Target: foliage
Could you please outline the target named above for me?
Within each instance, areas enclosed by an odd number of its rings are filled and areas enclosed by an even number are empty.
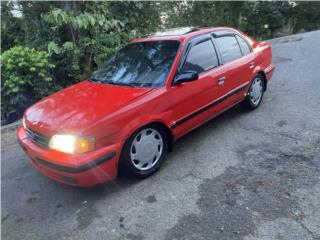
[[[41,97],[49,94],[53,91],[70,85],[85,79],[103,62],[113,53],[134,37],[140,36],[163,29],[172,27],[195,26],[229,26],[237,28],[258,39],[264,39],[304,31],[308,31],[320,28],[320,2],[268,1],[141,1],[83,1],[1,1],[1,43],[2,51],[6,51],[17,45],[35,49],[33,55],[39,52],[46,55],[45,59],[55,65],[55,70],[50,72],[50,67],[46,67],[46,75],[51,76],[50,87],[36,88],[20,91],[17,99],[2,101],[2,121],[14,112],[19,116],[26,106]],[[20,79],[25,79],[22,89],[28,86],[33,86],[35,72],[25,70],[24,66],[19,71],[17,64],[16,71]],[[8,81],[9,76],[4,77],[7,71],[3,62],[2,91],[3,97],[10,95],[4,87],[4,81]],[[11,53],[11,59],[18,64],[20,60],[20,55]],[[20,17],[13,13],[19,11]],[[28,65],[32,59],[27,59]],[[30,91],[35,98],[30,97]],[[9,80],[15,82],[19,81]]]
[[[166,14],[165,26],[170,27],[193,26],[230,26],[241,30],[258,39],[263,39],[290,34],[304,30],[320,29],[320,2],[304,2],[282,1],[229,1],[225,2],[217,1],[208,1],[204,2],[200,1],[178,1],[176,2],[167,2],[162,4],[163,10]]]
[[[51,92],[52,87],[51,83],[52,79],[49,72],[55,66],[49,63],[48,56],[46,52],[20,46],[16,46],[4,52],[1,56],[1,69],[2,67],[1,76],[2,81],[1,92],[2,97],[1,106],[2,111],[1,118],[4,119],[10,119],[20,115],[25,108],[25,107]]]
[[[20,18],[18,18],[14,17],[11,11],[13,8],[12,2],[8,2],[7,4],[1,3],[1,45],[2,49],[8,49],[18,44],[22,44],[24,40],[24,31],[22,27],[22,22]]]
[[[72,83],[88,78],[93,70],[109,56],[126,42],[129,40],[128,35],[123,30],[123,22],[112,17],[106,5],[110,4],[106,2],[87,4],[84,2],[66,2],[59,8],[54,8],[43,16],[43,20],[51,30],[51,34],[55,36],[52,40],[47,42],[47,50],[59,70],[54,73],[55,78],[60,86],[66,86]]]
[[[136,1],[138,2],[132,1],[114,1],[110,2],[108,6],[111,16],[121,21],[124,26],[123,30],[127,32],[132,32],[135,36],[140,35],[145,35],[151,32],[153,32],[161,28],[162,23],[161,18],[162,10],[161,6],[162,6],[164,2],[146,1]]]

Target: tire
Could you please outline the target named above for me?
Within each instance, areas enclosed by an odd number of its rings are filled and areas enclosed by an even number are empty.
[[[255,76],[251,83],[247,94],[245,99],[242,103],[241,105],[250,110],[253,110],[259,107],[262,101],[264,93],[264,90],[265,80],[262,75],[259,74]]]
[[[142,179],[148,177],[157,171],[160,167],[162,163],[165,159],[167,155],[168,149],[168,139],[164,129],[156,124],[151,124],[137,130],[125,143],[121,154],[120,161],[120,172],[125,174],[131,176]]]

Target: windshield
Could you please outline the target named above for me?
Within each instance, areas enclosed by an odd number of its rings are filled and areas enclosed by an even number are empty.
[[[136,87],[159,87],[164,85],[168,76],[170,70],[179,46],[179,41],[168,41],[154,41],[134,43],[127,45],[116,53],[109,59],[95,72],[93,74],[90,80],[95,82],[129,86]]]

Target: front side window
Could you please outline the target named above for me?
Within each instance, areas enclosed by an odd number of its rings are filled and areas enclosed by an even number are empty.
[[[236,37],[240,46],[241,50],[243,55],[245,55],[251,52],[251,50],[246,41],[242,38],[236,35]]]
[[[219,37],[215,39],[216,42],[220,50],[223,64],[224,63],[226,63],[241,57],[242,55],[239,45],[235,37],[233,36],[226,36],[222,37]]]
[[[126,46],[117,52],[109,59],[94,73],[90,79],[92,81],[117,85],[122,85],[136,87],[160,87],[164,85],[179,47],[179,41],[147,41],[145,42],[133,43]]]
[[[203,72],[212,68],[218,66],[218,60],[217,55],[212,42],[211,40],[207,40],[207,41],[202,42],[192,47],[189,52],[183,67],[182,70],[183,72],[188,71],[195,71],[199,73]]]

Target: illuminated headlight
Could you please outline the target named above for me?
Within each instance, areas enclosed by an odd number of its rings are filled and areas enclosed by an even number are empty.
[[[59,151],[72,154],[77,153],[83,153],[94,150],[95,142],[94,138],[90,137],[91,138],[80,137],[73,135],[54,135],[50,140],[49,144],[49,148]]]

